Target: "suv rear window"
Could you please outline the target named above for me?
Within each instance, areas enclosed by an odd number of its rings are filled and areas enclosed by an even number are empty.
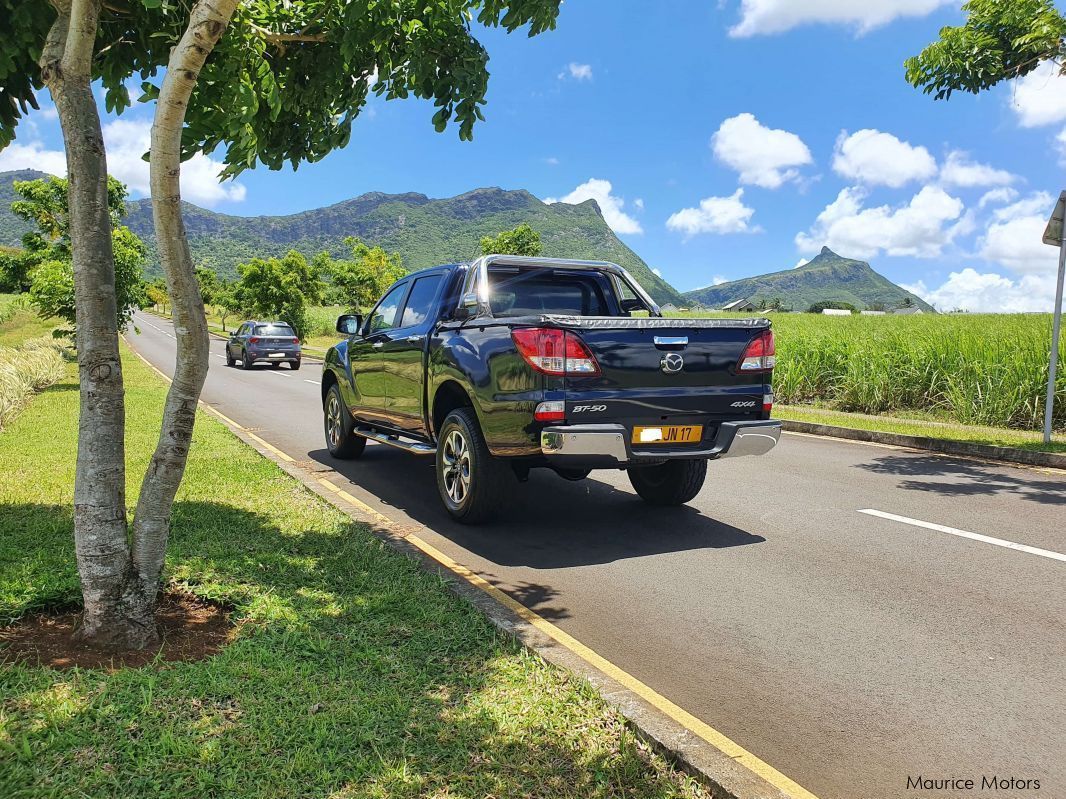
[[[610,314],[598,276],[586,274],[566,274],[546,269],[537,269],[518,272],[490,271],[491,293],[490,303],[493,315],[497,317],[513,317],[546,314],[560,314],[582,316],[606,316]]]
[[[255,326],[254,334],[261,336],[295,337],[295,332],[289,325],[281,325],[271,324],[269,325],[259,325]]]

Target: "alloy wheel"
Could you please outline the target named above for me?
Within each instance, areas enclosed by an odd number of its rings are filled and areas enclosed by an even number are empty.
[[[461,505],[469,493],[471,480],[471,468],[470,449],[467,441],[461,430],[456,429],[449,432],[445,440],[444,448],[442,453],[444,486],[449,498],[457,505]]]

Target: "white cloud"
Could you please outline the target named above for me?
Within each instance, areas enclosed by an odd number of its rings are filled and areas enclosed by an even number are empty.
[[[1014,182],[1017,178],[1012,173],[970,160],[968,154],[959,150],[954,150],[949,153],[945,162],[941,167],[940,178],[942,183],[949,186],[964,187],[1005,186]]]
[[[135,195],[150,196],[149,165],[141,156],[149,149],[151,124],[149,120],[118,119],[104,125],[103,129],[109,173],[127,185]],[[243,185],[231,181],[224,184],[219,184],[218,175],[223,166],[221,162],[198,153],[182,164],[181,184],[183,199],[209,208],[223,202],[239,202],[245,200],[246,190]],[[0,152],[0,170],[31,168],[62,176],[66,174],[65,156],[62,151],[46,149],[40,142],[32,141],[26,145],[12,144]]]
[[[1052,274],[1057,269],[1057,248],[1042,243],[1042,236],[1055,202],[1054,198],[1046,192],[1039,192],[1031,196],[1006,207],[994,209],[991,222],[978,242],[978,255],[987,261],[1005,266],[1022,274]]]
[[[996,273],[980,273],[972,268],[966,268],[959,272],[951,272],[946,283],[930,290],[922,281],[903,287],[945,312],[960,309],[976,312],[993,312],[1014,313],[1052,310],[1054,303],[1055,281],[1051,275],[1025,275],[1016,281]]]
[[[924,16],[941,6],[954,4],[954,0],[806,0],[741,0],[741,19],[729,32],[731,36],[738,37],[780,33],[802,25],[816,23],[847,24],[862,33],[886,24],[898,18]]]
[[[560,161],[557,157],[551,156],[553,157],[548,157],[544,159],[545,163],[551,166],[555,166],[559,165]]]
[[[559,73],[559,79],[565,79],[568,75],[572,78],[579,81],[588,80],[592,80],[593,74],[591,65],[571,62],[563,72]]]
[[[1059,154],[1059,166],[1066,165],[1066,127],[1056,135],[1054,142]]]
[[[894,208],[888,205],[863,208],[867,193],[858,187],[844,188],[835,200],[822,211],[809,231],[797,234],[795,241],[801,252],[817,252],[824,244],[846,257],[869,258],[884,252],[890,255],[921,257],[937,257],[948,243],[971,227],[971,219],[963,214],[964,204],[938,187],[926,186],[906,204]]]
[[[34,169],[51,174],[61,176],[66,174],[65,152],[45,149],[40,141],[32,141],[28,144],[11,143],[0,152],[0,171],[6,171],[24,169]]]
[[[1036,127],[1066,121],[1066,78],[1058,74],[1058,67],[1049,61],[1016,81],[1009,96],[1011,105],[1018,117],[1019,124],[1023,127]]]
[[[794,266],[793,268],[797,268],[801,267],[805,265],[809,262],[809,259],[804,258],[800,258]]]
[[[641,234],[643,230],[639,222],[624,211],[625,199],[612,194],[612,184],[608,180],[592,178],[580,185],[567,195],[560,198],[548,198],[543,201],[548,204],[559,202],[570,204],[576,204],[592,199],[596,201],[607,224],[618,234]]]
[[[665,223],[668,229],[684,233],[688,237],[703,233],[727,234],[732,233],[752,233],[759,232],[761,228],[748,225],[755,210],[742,203],[743,189],[739,188],[729,197],[709,197],[701,200],[698,208],[686,208],[672,214]]]
[[[764,127],[751,113],[742,113],[724,121],[712,138],[712,148],[717,158],[740,173],[739,182],[772,189],[799,177],[797,167],[812,163],[811,153],[800,137],[788,131]]]
[[[661,270],[657,268],[652,268],[652,273],[661,278],[663,276]]]
[[[131,120],[119,119],[106,124],[103,129],[110,173],[139,193],[146,196],[150,195],[149,164],[141,158],[150,146],[151,121],[147,120]],[[183,199],[203,206],[212,207],[223,202],[239,202],[245,200],[246,190],[242,184],[231,182],[219,183],[218,175],[223,166],[221,162],[198,153],[182,164],[181,188]]]
[[[931,179],[937,172],[936,161],[926,148],[909,144],[891,134],[872,129],[864,129],[849,135],[844,131],[838,136],[833,161],[833,169],[842,176],[868,185],[884,185],[898,189],[910,181]]]
[[[1001,204],[1010,203],[1018,197],[1018,193],[1015,189],[1007,187],[1002,187],[988,191],[980,198],[978,207],[982,209],[990,204]]]
[[[643,211],[645,207],[644,199],[640,198],[636,198],[633,202],[635,208],[641,211]]]

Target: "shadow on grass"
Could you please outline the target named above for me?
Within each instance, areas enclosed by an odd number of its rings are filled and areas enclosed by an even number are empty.
[[[281,530],[264,514],[211,502],[179,502],[175,507],[168,577],[203,597],[230,602],[242,626],[233,644],[201,662],[159,664],[109,674],[97,671],[58,672],[21,666],[0,666],[0,697],[6,739],[15,743],[0,760],[0,781],[6,795],[131,795],[150,786],[153,796],[418,796],[447,794],[477,796],[674,796],[685,791],[680,778],[652,761],[611,712],[587,689],[517,649],[472,608],[358,526],[338,523],[325,529]],[[0,508],[0,531],[7,540],[0,563],[0,591],[8,614],[76,593],[69,510],[55,506],[24,504]]]
[[[1052,505],[1066,505],[1066,481],[1043,479],[1035,472],[1020,472],[1001,466],[986,465],[980,462],[944,457],[890,456],[878,457],[870,462],[855,464],[859,468],[876,473],[911,478],[900,481],[899,488],[935,493],[950,497],[1012,494],[1028,501]]]

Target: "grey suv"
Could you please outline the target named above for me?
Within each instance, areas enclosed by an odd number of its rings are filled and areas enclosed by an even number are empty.
[[[288,363],[293,370],[299,369],[301,364],[301,348],[300,341],[292,327],[288,323],[281,321],[259,321],[251,320],[243,323],[231,335],[226,347],[226,357],[227,365],[233,367],[239,361],[244,369],[250,369],[255,362],[267,362],[277,369],[283,361]]]

